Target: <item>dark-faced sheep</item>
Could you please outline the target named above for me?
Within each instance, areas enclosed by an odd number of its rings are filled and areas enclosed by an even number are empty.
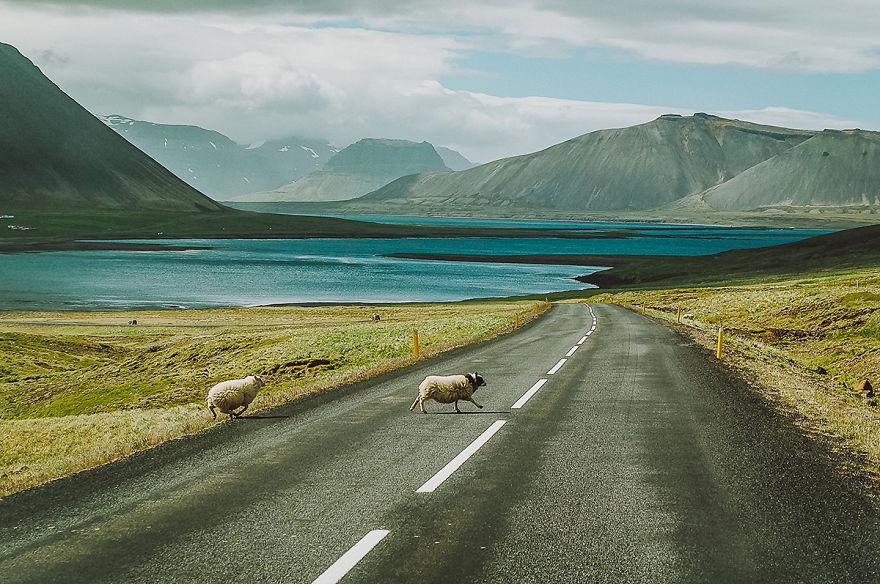
[[[438,376],[434,375],[426,377],[419,387],[419,393],[409,409],[413,411],[418,404],[422,413],[427,413],[423,402],[432,399],[440,403],[454,403],[455,413],[461,413],[458,406],[458,400],[469,401],[482,410],[482,406],[473,400],[472,394],[481,386],[486,385],[484,378],[475,372],[461,375]]]
[[[249,405],[255,398],[257,393],[265,384],[263,378],[257,375],[250,375],[242,379],[227,380],[216,384],[209,391],[206,401],[213,418],[216,419],[215,408],[224,414],[228,414],[231,419],[239,416],[247,410]]]

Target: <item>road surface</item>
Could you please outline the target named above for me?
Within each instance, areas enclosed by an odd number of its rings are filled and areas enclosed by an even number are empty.
[[[804,436],[791,421],[718,366],[708,353],[667,328],[615,305],[558,305],[537,323],[495,341],[457,351],[348,389],[296,403],[267,416],[222,423],[199,435],[178,440],[120,462],[0,501],[0,582],[30,582],[346,582],[880,582],[880,513],[868,486],[838,470],[844,460],[826,444]],[[474,371],[484,374],[489,384],[474,395],[484,409],[462,402],[463,415],[451,415],[452,406],[428,402],[429,416],[407,410],[425,374]]]

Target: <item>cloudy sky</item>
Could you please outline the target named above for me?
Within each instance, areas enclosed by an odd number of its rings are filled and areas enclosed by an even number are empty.
[[[876,0],[565,0],[534,1],[264,0],[0,0],[0,41],[15,45],[66,91],[96,115],[114,113],[157,122],[194,124],[220,131],[245,144],[295,134],[326,138],[340,146],[365,136],[426,140],[455,148],[478,162],[533,151],[591,130],[644,122],[662,113],[703,111],[775,124],[809,128],[852,127],[880,129],[880,3]]]

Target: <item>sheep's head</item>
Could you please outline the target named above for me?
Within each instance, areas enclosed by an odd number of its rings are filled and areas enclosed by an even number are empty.
[[[484,378],[476,372],[472,373],[474,374],[469,373],[465,374],[465,376],[471,384],[475,390],[480,387],[486,385]]]
[[[263,378],[259,375],[252,375],[248,377],[251,378],[255,380],[255,384],[257,388],[262,388],[265,384],[265,382]]]

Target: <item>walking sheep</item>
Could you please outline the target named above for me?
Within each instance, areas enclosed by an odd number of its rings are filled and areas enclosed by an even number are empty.
[[[481,386],[486,385],[484,378],[475,372],[472,374],[468,373],[461,375],[438,376],[434,375],[426,377],[424,381],[419,385],[419,393],[409,409],[413,411],[418,403],[422,413],[428,413],[425,408],[424,401],[432,399],[440,403],[455,403],[455,413],[461,413],[458,406],[458,400],[469,401],[482,410],[482,406],[473,400],[472,394]]]
[[[206,402],[214,420],[216,420],[215,408],[224,414],[228,414],[231,419],[239,416],[247,410],[250,403],[254,400],[259,389],[263,387],[265,383],[262,377],[257,375],[250,375],[242,379],[229,380],[218,383],[209,390]],[[243,408],[237,412],[237,408]]]

